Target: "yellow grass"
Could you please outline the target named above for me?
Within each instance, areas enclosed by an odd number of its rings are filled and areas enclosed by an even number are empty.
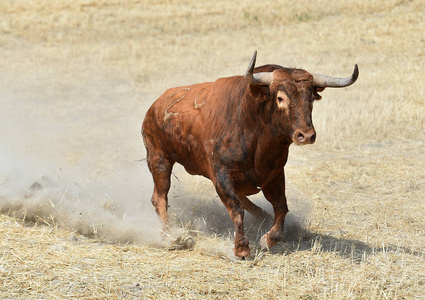
[[[87,1],[16,0],[0,2],[0,65],[1,143],[28,165],[28,173],[43,174],[67,178],[66,185],[52,188],[59,197],[26,190],[37,180],[45,186],[54,185],[47,179],[32,179],[28,174],[15,178],[7,168],[1,170],[0,195],[0,298],[5,299],[147,299],[183,298],[190,299],[284,299],[425,299],[425,221],[425,84],[425,3],[417,1],[223,1]],[[286,173],[289,188],[290,208],[304,223],[294,227],[295,232],[269,253],[259,253],[257,232],[264,229],[246,222],[254,254],[248,262],[236,262],[230,256],[232,231],[210,229],[228,221],[209,181],[186,175],[180,167],[175,169],[169,207],[177,223],[182,221],[197,243],[192,250],[170,250],[143,236],[154,220],[131,218],[135,210],[150,210],[151,187],[145,184],[138,193],[128,192],[149,179],[133,170],[146,168],[143,162],[134,163],[145,156],[139,130],[145,112],[152,102],[169,87],[211,80],[244,72],[255,48],[259,51],[257,64],[274,63],[337,76],[349,76],[356,62],[361,70],[358,82],[346,89],[327,89],[322,94],[323,100],[314,104],[313,120],[319,137],[313,146],[292,147]],[[87,190],[84,184],[97,179],[105,181],[105,189]],[[114,216],[96,221],[101,209]],[[15,181],[26,186],[24,191],[10,189]],[[77,185],[82,191],[67,198],[67,189],[75,190]],[[83,207],[90,202],[92,207],[73,212],[75,207]],[[211,222],[211,215],[224,219],[219,222]]]

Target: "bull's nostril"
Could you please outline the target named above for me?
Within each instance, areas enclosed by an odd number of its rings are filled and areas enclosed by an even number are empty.
[[[296,130],[293,136],[293,140],[296,144],[300,145],[311,144],[315,142],[316,138],[316,133],[314,129],[310,129],[312,130]]]
[[[311,142],[314,143],[316,138],[316,133],[314,133],[311,137]]]
[[[304,142],[305,138],[302,132],[298,132],[296,135],[296,139],[301,143]]]

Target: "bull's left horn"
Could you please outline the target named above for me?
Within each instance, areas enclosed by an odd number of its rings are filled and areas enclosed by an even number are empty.
[[[358,67],[356,63],[353,73],[350,77],[344,78],[332,77],[327,75],[319,74],[313,74],[314,86],[326,88],[324,87],[346,87],[352,85],[357,80],[359,73]]]
[[[247,70],[245,73],[244,78],[249,84],[256,85],[271,85],[273,81],[273,72],[269,72],[253,73],[254,71],[255,63],[256,61],[257,51],[255,51],[252,57]]]

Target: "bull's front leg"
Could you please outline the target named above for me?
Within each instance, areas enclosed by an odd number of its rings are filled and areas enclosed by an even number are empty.
[[[284,223],[285,217],[288,212],[287,202],[285,194],[285,178],[283,168],[282,171],[263,189],[263,193],[267,200],[272,204],[274,212],[274,220],[273,225],[270,230],[261,238],[260,243],[263,248],[268,249],[272,247],[277,243],[283,240],[284,236]]]
[[[247,258],[250,254],[249,241],[244,232],[243,222],[244,214],[244,208],[235,190],[234,181],[227,169],[221,169],[216,173],[215,184],[216,190],[221,200],[226,207],[235,227],[235,236],[234,245],[235,243],[234,254],[238,257],[242,259]]]

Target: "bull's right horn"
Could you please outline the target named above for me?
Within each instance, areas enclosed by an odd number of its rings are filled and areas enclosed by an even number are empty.
[[[326,88],[324,87],[346,87],[353,84],[357,79],[359,74],[359,72],[357,64],[356,64],[353,72],[351,76],[346,78],[332,77],[327,75],[319,74],[313,74],[314,86]]]
[[[271,85],[273,81],[273,72],[269,72],[253,73],[254,71],[255,63],[256,61],[257,51],[255,51],[252,57],[247,70],[245,73],[244,78],[249,84],[256,85]]]

